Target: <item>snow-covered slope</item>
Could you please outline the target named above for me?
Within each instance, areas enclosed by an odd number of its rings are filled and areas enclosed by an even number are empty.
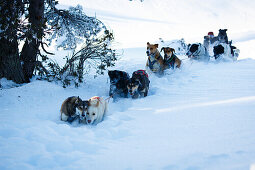
[[[64,89],[56,84],[40,81],[36,81],[20,87],[0,90],[0,118],[0,169],[225,169],[248,169],[255,161],[255,128],[254,124],[255,118],[255,81],[254,77],[255,71],[255,60],[247,59],[231,63],[198,63],[185,60],[182,69],[171,72],[161,78],[151,75],[151,80],[149,96],[143,99],[122,99],[115,103],[109,102],[109,111],[102,122],[96,126],[79,125],[76,121],[72,125],[59,121],[59,110],[62,102],[69,96],[78,95],[85,100],[96,95],[107,97],[109,88],[109,83],[107,75],[91,79],[87,79],[87,83],[79,89]],[[125,49],[123,58],[117,63],[116,69],[124,70],[131,74],[135,70],[143,68],[146,60],[145,50],[141,48]]]

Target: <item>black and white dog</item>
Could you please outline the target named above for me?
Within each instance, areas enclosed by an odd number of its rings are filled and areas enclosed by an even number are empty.
[[[236,47],[231,45],[231,43],[229,44],[225,43],[221,43],[213,47],[213,49],[215,60],[220,60],[227,61],[231,60],[235,61],[239,55],[240,51]]]
[[[150,81],[149,80],[148,75],[145,70],[138,70],[134,72],[133,71],[132,77],[129,81],[128,85],[127,86],[129,93],[132,97],[134,99],[141,97],[146,97],[148,95],[149,85]]]
[[[186,54],[189,58],[201,61],[209,61],[210,58],[207,50],[204,45],[203,45],[200,43],[195,43],[193,44],[189,44],[188,46],[188,50]]]
[[[119,97],[123,97],[127,98],[128,97],[128,93],[127,84],[130,78],[128,74],[129,73],[127,73],[123,71],[115,70],[111,70],[107,72],[109,73],[108,74],[110,79],[110,87],[109,96],[112,96],[114,100]]]

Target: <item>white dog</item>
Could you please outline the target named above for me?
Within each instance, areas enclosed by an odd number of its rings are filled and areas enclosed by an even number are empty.
[[[95,125],[102,121],[104,115],[107,111],[108,104],[103,98],[96,96],[93,97],[89,99],[89,104],[86,116],[86,120],[87,124],[95,124]]]

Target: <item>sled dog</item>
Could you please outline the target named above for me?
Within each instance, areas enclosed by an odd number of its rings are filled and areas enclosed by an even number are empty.
[[[73,97],[69,97],[63,102],[60,110],[61,114],[61,120],[63,121],[67,121],[71,123],[73,121],[78,117],[80,118],[78,119],[84,119],[86,115],[87,108],[89,103],[88,101],[82,101],[79,97],[75,96],[71,96]]]
[[[188,46],[188,50],[186,54],[189,58],[196,60],[203,61],[209,61],[210,58],[208,52],[205,47],[205,46],[200,43],[196,43],[192,44],[189,44]]]
[[[230,45],[232,44],[221,43],[216,46],[215,45],[213,49],[215,60],[221,60],[226,61],[231,60],[235,61],[239,55],[239,49],[238,49],[234,46]]]
[[[224,43],[228,44],[229,42],[228,41],[228,37],[226,31],[227,33],[227,29],[219,29],[219,32],[217,37],[218,37],[219,44],[220,43]]]
[[[163,49],[164,53],[164,69],[168,69],[170,68],[174,69],[175,68],[180,68],[181,64],[181,60],[174,54],[175,50],[175,49],[168,47],[162,47],[161,50],[162,51]]]
[[[149,84],[150,82],[148,78],[148,75],[145,70],[138,70],[134,72],[133,71],[132,77],[129,82],[127,86],[129,93],[132,97],[134,99],[138,98],[139,97],[146,97],[148,93],[149,88]]]
[[[214,44],[218,42],[218,38],[216,35],[215,37],[213,32],[208,32],[208,35],[206,36],[204,36],[204,40],[203,44],[209,52],[209,48],[214,45]]]
[[[129,78],[130,80],[129,74],[123,71],[115,70],[109,70],[108,73],[110,80],[110,85],[109,96],[112,96],[115,100],[118,97],[123,97],[127,98],[128,96],[128,92],[127,85]]]
[[[163,59],[159,51],[158,50],[158,44],[150,44],[148,41],[147,43],[147,49],[146,53],[148,57],[146,64],[146,68],[150,68],[148,69],[152,71],[152,72],[161,74],[164,68],[164,64]]]
[[[108,104],[102,97],[95,96],[91,98],[90,97],[89,102],[88,100],[89,104],[86,116],[86,120],[87,124],[93,125],[91,124],[94,124],[95,125],[102,121],[105,113],[107,112]]]

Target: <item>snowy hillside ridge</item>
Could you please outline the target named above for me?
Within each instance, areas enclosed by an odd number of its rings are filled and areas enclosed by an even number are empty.
[[[107,97],[109,90],[109,79],[107,74],[93,78],[89,74],[86,83],[79,88],[70,88],[64,89],[59,85],[42,81],[35,81],[20,87],[0,90],[0,118],[0,169],[142,169],[225,169],[247,169],[255,163],[254,135],[255,107],[255,79],[253,79],[255,72],[255,60],[248,59],[234,62],[216,63],[212,62],[206,63],[185,60],[181,69],[173,71],[169,70],[167,74],[161,78],[152,74],[149,78],[151,82],[150,86],[149,95],[145,98],[135,100],[129,99],[121,99],[117,102],[110,101],[108,112],[101,123],[96,126],[89,126],[76,123],[70,124],[59,120],[61,102],[70,96],[79,96],[83,99],[88,99],[93,96]],[[124,49],[125,57],[121,58],[113,69],[124,70],[131,75],[133,71],[144,68],[146,59],[145,48]]]
[[[215,33],[221,28],[227,28],[229,29],[228,33],[230,37],[233,37],[234,43],[249,39],[254,41],[254,21],[255,13],[252,7],[255,5],[255,1],[251,0],[240,1],[218,0],[209,0],[205,2],[200,0],[190,1],[192,0],[179,0],[181,1],[165,0],[158,1],[152,0],[147,0],[143,2],[137,1],[129,2],[131,1],[95,0],[77,0],[71,3],[75,6],[78,4],[82,5],[86,13],[91,16],[95,16],[102,21],[114,31],[117,42],[119,46],[126,48],[142,47],[145,41],[152,41],[161,37],[165,39],[179,39],[185,36],[186,43],[199,42],[203,41],[203,35],[207,34],[210,30]],[[70,2],[66,0],[59,0],[60,4],[69,6]],[[251,56],[255,58],[255,54]],[[245,34],[247,38],[243,37]]]

